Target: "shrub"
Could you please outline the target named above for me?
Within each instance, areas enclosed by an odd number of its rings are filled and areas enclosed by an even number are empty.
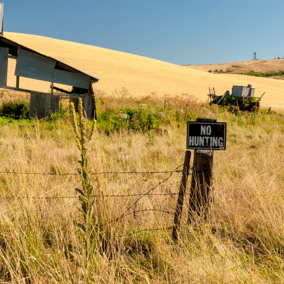
[[[280,76],[283,76],[284,74],[284,70],[279,70],[281,71],[277,71],[263,72],[259,72],[251,71],[244,73],[238,73],[244,75],[248,75],[262,77]]]
[[[3,116],[16,119],[25,119],[29,117],[29,103],[23,99],[16,99],[14,100],[8,100],[4,101],[0,107],[0,115]]]

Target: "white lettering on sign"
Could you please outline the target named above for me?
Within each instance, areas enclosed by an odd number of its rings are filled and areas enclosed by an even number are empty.
[[[205,126],[201,125],[201,135],[211,135],[212,131],[211,126],[207,125],[209,126]]]
[[[199,147],[201,146],[218,147],[222,147],[224,146],[223,142],[223,138],[221,137],[207,137],[193,136],[189,136],[188,142],[189,146]]]

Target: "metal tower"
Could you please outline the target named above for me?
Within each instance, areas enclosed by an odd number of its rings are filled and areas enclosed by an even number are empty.
[[[253,55],[253,60],[256,60],[257,58],[257,53],[255,51]]]

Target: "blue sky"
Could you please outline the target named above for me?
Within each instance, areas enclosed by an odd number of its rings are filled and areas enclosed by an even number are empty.
[[[207,64],[251,60],[255,51],[259,59],[266,59],[284,56],[284,22],[283,18],[284,6],[284,0],[163,0],[9,0],[2,0],[4,4],[4,32],[7,31],[39,35],[97,46],[153,58],[180,65],[185,64]]]

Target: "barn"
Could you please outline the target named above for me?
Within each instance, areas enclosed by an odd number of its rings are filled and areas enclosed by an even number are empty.
[[[30,93],[30,117],[36,117],[41,118],[46,117],[51,113],[59,111],[59,102],[62,95],[54,92],[54,90],[60,91],[66,97],[77,106],[79,97],[83,100],[83,104],[86,115],[90,119],[96,117],[95,100],[93,93],[92,84],[100,80],[93,76],[51,57],[47,56],[4,37],[3,32],[3,3],[0,3],[0,88],[26,92]],[[51,93],[43,93],[32,90],[21,89],[20,85],[21,77],[45,81],[50,82],[51,86]],[[8,59],[16,60],[15,77],[16,75],[16,86],[7,86],[8,68]],[[55,84],[67,85],[73,87],[71,92],[55,86]]]

